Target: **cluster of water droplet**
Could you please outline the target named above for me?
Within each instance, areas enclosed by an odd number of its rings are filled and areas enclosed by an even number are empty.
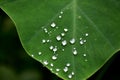
[[[54,54],[50,54],[53,56],[50,57],[52,61],[56,61],[57,60],[59,56],[58,51],[62,53],[65,51],[66,47],[66,46],[71,45],[72,47],[71,54],[76,57],[76,55],[80,54],[79,50],[77,47],[73,46],[75,47],[72,46],[78,44],[81,46],[84,45],[87,41],[87,40],[86,36],[87,38],[89,35],[89,33],[84,33],[84,35],[85,36],[80,36],[78,40],[78,38],[71,37],[71,39],[67,40],[63,37],[67,36],[67,33],[69,33],[69,29],[67,28],[63,28],[62,32],[58,33],[60,32],[57,32],[57,29],[59,29],[58,24],[54,21],[53,20],[50,24],[45,27],[42,27],[43,32],[46,34],[48,34],[48,37],[45,38],[41,40],[41,43],[44,45],[48,44],[50,45],[48,49],[49,50]],[[52,68],[56,66],[54,65],[56,64],[48,62],[48,60],[43,60],[42,63],[46,66],[50,65],[48,66],[52,67],[49,69],[52,71],[54,70],[52,69],[56,69],[54,71],[56,71],[57,76],[59,71],[63,71],[65,73],[68,73],[68,77],[70,79],[75,75],[74,71],[70,71],[69,70],[69,68],[71,65],[70,63],[66,63],[66,65],[62,68],[54,68]],[[63,18],[63,13],[65,12],[61,11],[58,16],[58,20],[59,19]],[[56,41],[61,45],[59,46],[53,45],[54,41]],[[38,52],[38,55],[40,56],[45,52]],[[87,55],[85,52],[83,55],[82,53],[83,57],[84,57],[88,56]],[[55,37],[52,36],[52,39],[50,36],[55,33],[56,33],[56,35],[54,35]],[[79,20],[81,17],[82,16],[78,16]],[[86,57],[84,61],[89,61],[86,59]],[[33,53],[31,56],[34,57]],[[84,38],[82,37],[86,37],[85,38]],[[69,71],[69,74],[68,72]]]

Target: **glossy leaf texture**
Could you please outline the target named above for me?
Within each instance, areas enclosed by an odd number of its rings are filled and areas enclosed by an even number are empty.
[[[116,0],[32,0],[34,1],[26,0],[6,0],[6,1],[2,3],[0,7],[7,13],[14,22],[16,26],[20,39],[24,48],[28,53],[29,55],[41,63],[54,73],[65,80],[85,80],[93,74],[111,57],[120,49],[120,1]]]

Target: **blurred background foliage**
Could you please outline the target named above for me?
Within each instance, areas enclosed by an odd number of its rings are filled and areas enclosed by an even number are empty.
[[[57,76],[53,74],[40,63],[33,59],[29,56],[27,54],[24,50],[20,42],[16,29],[14,24],[6,14],[0,9],[0,80],[63,80],[57,77]],[[103,67],[87,80],[120,80],[120,52],[119,52],[111,58]]]

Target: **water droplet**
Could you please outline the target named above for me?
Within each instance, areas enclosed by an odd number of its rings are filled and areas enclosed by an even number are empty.
[[[53,47],[53,51],[54,53],[58,50],[56,46],[54,49]]]
[[[62,51],[65,51],[63,48]]]
[[[61,11],[60,14],[63,14],[63,11]]]
[[[71,73],[70,75],[69,73],[68,78],[71,79],[72,77]]]
[[[46,60],[44,61],[43,62],[43,63],[45,66],[48,65],[48,61]]]
[[[55,64],[51,63],[50,66],[53,67],[54,65]]]
[[[61,70],[60,69],[56,69],[57,72]]]
[[[34,57],[33,53],[31,56]]]
[[[73,44],[75,43],[75,39],[74,38],[70,40],[70,43]]]
[[[82,55],[85,57],[88,55],[84,54]]]
[[[65,72],[69,71],[68,70],[68,67],[66,67],[62,70]]]
[[[51,46],[49,48],[50,50],[54,50],[52,49],[55,47]]]
[[[38,52],[38,55],[41,55],[42,53],[43,52]]]
[[[89,60],[85,59],[85,63],[86,62]]]
[[[82,41],[85,43],[86,41],[87,40]]]
[[[47,40],[48,44],[50,41],[51,40]]]
[[[46,40],[44,39],[43,38],[42,43],[46,43]]]
[[[68,32],[68,29],[66,28],[63,29],[65,30],[63,31]]]
[[[78,16],[78,19],[81,19],[81,16]]]
[[[80,44],[83,45],[84,43],[84,41],[82,40],[80,40]]]
[[[57,25],[53,22],[52,24],[51,24],[52,29],[53,28]]]
[[[61,14],[60,16],[59,14],[59,18],[62,18]]]
[[[53,60],[56,60],[57,58],[56,54],[55,56],[54,54],[52,57]]]
[[[67,41],[65,40],[63,40],[62,43],[63,46],[66,46],[67,45]]]
[[[82,40],[82,38],[79,39]]]
[[[54,69],[50,68],[51,71]]]
[[[69,67],[70,65],[70,63],[68,63],[65,65]]]
[[[61,33],[61,36],[65,36],[65,33]]]
[[[77,55],[77,50],[75,48],[73,51],[74,56],[75,55]]]
[[[59,34],[56,38],[58,42],[59,41],[62,39],[60,35]]]
[[[48,33],[48,31],[45,27],[44,29],[44,32],[47,33]]]
[[[74,75],[76,73],[73,72],[70,74]]]
[[[86,37],[90,35],[88,34],[87,32],[85,35]]]

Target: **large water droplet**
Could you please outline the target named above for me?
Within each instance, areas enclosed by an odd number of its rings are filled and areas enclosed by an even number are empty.
[[[65,36],[65,33],[61,33],[61,36]]]
[[[83,45],[84,43],[84,41],[82,40],[80,40],[80,44]]]
[[[74,44],[75,43],[75,39],[73,37],[70,41],[71,44]]]
[[[57,25],[53,22],[52,24],[51,24],[52,29],[53,28]]]
[[[62,43],[63,46],[66,46],[67,45],[67,41],[65,40],[63,40]]]
[[[54,49],[53,47],[53,51],[54,53],[57,52],[57,51],[58,50],[56,46]]]

